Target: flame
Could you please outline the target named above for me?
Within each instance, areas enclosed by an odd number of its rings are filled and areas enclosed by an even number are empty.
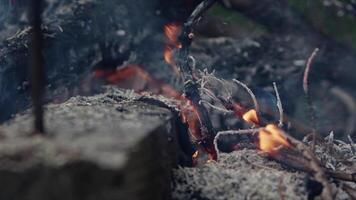
[[[182,46],[180,42],[178,41],[178,37],[181,31],[181,27],[179,24],[175,23],[169,23],[164,26],[164,32],[166,40],[166,45],[164,49],[163,55],[165,60],[172,68],[176,74],[179,74],[179,69],[173,59],[173,50],[177,48],[182,48]]]
[[[197,152],[196,150],[192,156],[193,159],[197,158],[199,155],[199,151],[197,149]]]
[[[259,148],[263,151],[268,153],[272,153],[277,150],[281,147],[290,147],[290,144],[284,134],[282,130],[275,125],[271,124],[270,124],[260,130],[259,133]]]
[[[257,113],[255,109],[252,109],[246,112],[242,115],[243,120],[244,120],[249,123],[254,124],[259,124],[259,119],[258,121]]]
[[[223,103],[226,108],[233,111],[236,116],[236,117],[241,118],[246,122],[256,125],[259,125],[260,123],[257,113],[255,109],[246,110],[241,104],[233,102],[225,102]]]

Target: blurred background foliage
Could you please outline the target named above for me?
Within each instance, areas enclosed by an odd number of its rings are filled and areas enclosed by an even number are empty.
[[[356,48],[356,0],[287,0],[290,7],[318,32],[332,40],[344,45]],[[264,26],[252,20],[240,13],[232,9],[228,9],[220,4],[216,4],[209,12],[209,22],[203,23],[204,31],[200,31],[211,36],[222,36],[244,37],[247,35],[251,37],[259,37],[268,34],[268,30]],[[211,23],[208,27],[207,23]],[[211,29],[208,32],[207,29]]]

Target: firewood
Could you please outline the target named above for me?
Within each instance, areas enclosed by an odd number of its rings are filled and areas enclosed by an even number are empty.
[[[4,136],[0,141],[0,184],[2,188],[0,192],[0,199],[35,200],[55,200],[100,199],[104,200],[125,199],[167,199],[170,195],[170,189],[171,169],[177,165],[179,157],[183,155],[178,144],[181,137],[182,132],[178,133],[177,124],[173,114],[167,109],[140,101],[115,88],[108,88],[106,92],[95,96],[85,97],[80,96],[74,97],[62,104],[52,104],[45,106],[46,113],[45,120],[47,131],[46,137],[39,135],[31,136],[31,111],[19,115],[11,121],[0,127]]]

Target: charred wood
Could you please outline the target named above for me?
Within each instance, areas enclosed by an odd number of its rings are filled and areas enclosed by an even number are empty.
[[[197,110],[198,114],[200,118],[201,126],[201,130],[203,138],[196,142],[200,145],[211,155],[212,159],[216,160],[217,156],[213,143],[215,135],[216,134],[211,122],[209,115],[207,110],[201,102],[200,93],[198,89],[198,84],[197,84],[193,74],[193,71],[189,63],[189,59],[188,58],[190,45],[194,36],[193,33],[193,27],[198,21],[202,14],[214,4],[217,0],[205,0],[198,5],[186,22],[183,26],[182,32],[179,38],[179,40],[182,46],[179,50],[178,59],[178,65],[180,68],[184,83],[184,94],[192,103]]]

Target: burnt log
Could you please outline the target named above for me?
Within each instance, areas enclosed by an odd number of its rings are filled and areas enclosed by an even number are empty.
[[[177,165],[180,152],[178,144],[176,117],[167,109],[135,100],[122,91],[114,89],[109,89],[104,93],[89,97],[74,97],[62,104],[52,104],[46,106],[45,122],[47,130],[46,137],[31,135],[31,112],[27,111],[0,127],[1,131],[0,152],[0,188],[0,199],[55,200],[100,199],[104,200],[125,199],[167,199],[170,195],[170,189],[171,169]]]

